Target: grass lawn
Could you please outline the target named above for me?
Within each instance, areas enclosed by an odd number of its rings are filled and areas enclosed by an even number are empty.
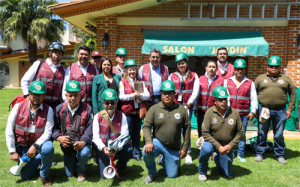
[[[159,176],[154,183],[148,185],[151,186],[236,186],[300,186],[300,140],[286,140],[286,155],[287,165],[280,165],[275,159],[272,153],[268,152],[265,156],[265,158],[260,164],[254,161],[255,154],[248,148],[246,152],[246,156],[247,162],[243,163],[239,162],[237,158],[234,159],[232,176],[228,178],[221,177],[213,161],[209,161],[208,182],[202,182],[198,181],[198,162],[197,157],[199,152],[195,147],[196,138],[192,138],[192,152],[193,164],[189,166],[184,164],[186,160],[182,160],[181,175],[173,180],[166,177],[161,166],[157,166]],[[53,186],[140,186],[145,185],[143,181],[147,174],[147,170],[145,166],[144,162],[138,162],[133,159],[130,160],[124,173],[127,181],[119,183],[118,181],[113,179],[103,180],[100,179],[97,165],[92,161],[88,163],[87,180],[82,183],[77,183],[76,177],[67,178],[64,171],[63,159],[63,155],[58,143],[54,141],[55,153],[54,159],[59,165],[51,167],[51,177],[53,181]],[[5,138],[5,131],[7,120],[9,114],[8,107],[13,98],[17,95],[21,93],[21,89],[0,89],[0,158],[1,162],[0,169],[0,186],[42,186],[38,173],[33,179],[27,181],[23,181],[18,177],[14,176],[9,172],[9,168],[16,164],[10,160]]]

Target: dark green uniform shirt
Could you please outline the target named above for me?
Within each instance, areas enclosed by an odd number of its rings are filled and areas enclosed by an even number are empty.
[[[165,107],[162,102],[160,102],[150,108],[144,120],[143,128],[143,132],[145,139],[146,144],[152,144],[151,134],[151,130],[153,126],[153,137],[157,138],[163,145],[172,150],[176,151],[180,151],[181,128],[183,128],[183,132],[185,139],[183,145],[182,150],[186,152],[189,146],[191,129],[191,123],[188,115],[185,108],[181,105],[174,102],[173,106],[169,108]]]
[[[290,99],[288,105],[288,111],[292,112],[294,108],[296,99],[296,91],[291,79],[287,76],[283,74],[280,74],[276,77],[272,77],[267,73],[258,76],[255,81],[255,86],[257,91],[259,104],[264,107],[266,107],[270,109],[279,109],[286,108],[287,98],[287,93],[289,93]]]
[[[228,108],[224,118],[221,116],[217,110],[216,106],[213,106],[206,111],[204,118],[202,130],[204,140],[210,142],[214,147],[218,149],[220,146],[224,146],[228,144],[233,148],[236,144],[237,145],[242,138],[243,134],[243,125],[240,118],[239,113],[234,109],[230,107]]]

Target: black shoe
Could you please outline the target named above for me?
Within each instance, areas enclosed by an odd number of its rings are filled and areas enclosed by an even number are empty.
[[[56,166],[58,164],[54,161],[52,161],[52,166]]]
[[[143,160],[139,157],[135,157],[137,158],[133,158],[138,161],[142,161]]]

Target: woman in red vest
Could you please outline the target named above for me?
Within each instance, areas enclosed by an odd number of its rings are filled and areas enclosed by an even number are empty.
[[[128,59],[125,63],[125,69],[123,77],[119,85],[119,98],[121,102],[121,108],[122,112],[126,115],[129,131],[132,140],[133,152],[133,158],[137,160],[137,161],[141,161],[140,154],[140,142],[141,120],[139,116],[139,112],[138,103],[141,103],[143,101],[148,102],[146,101],[150,98],[150,94],[145,86],[144,82],[141,81],[143,85],[142,84],[144,93],[140,93],[134,89],[134,82],[138,81],[138,71],[136,62],[132,59]]]
[[[173,73],[169,76],[169,80],[173,81],[175,85],[175,102],[178,103],[182,104],[188,111],[190,119],[191,119],[193,110],[193,104],[198,94],[198,89],[199,85],[198,78],[197,74],[188,69],[188,57],[186,53],[178,53],[175,58],[175,62],[177,63],[177,71]],[[190,154],[191,152],[191,144],[187,152],[186,161],[188,165],[192,164],[192,159]],[[184,137],[182,133],[183,139]]]
[[[104,109],[103,103],[102,94],[105,89],[110,88],[116,91],[117,94],[119,94],[119,88],[118,90],[119,84],[119,79],[117,74],[112,73],[112,63],[111,59],[107,58],[103,58],[105,59],[101,59],[99,73],[99,75],[95,76],[93,80],[92,87],[92,102],[93,106],[94,114],[96,114]]]

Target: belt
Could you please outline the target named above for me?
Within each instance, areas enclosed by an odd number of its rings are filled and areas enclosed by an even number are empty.
[[[161,97],[161,95],[152,95],[152,99],[162,98]]]

